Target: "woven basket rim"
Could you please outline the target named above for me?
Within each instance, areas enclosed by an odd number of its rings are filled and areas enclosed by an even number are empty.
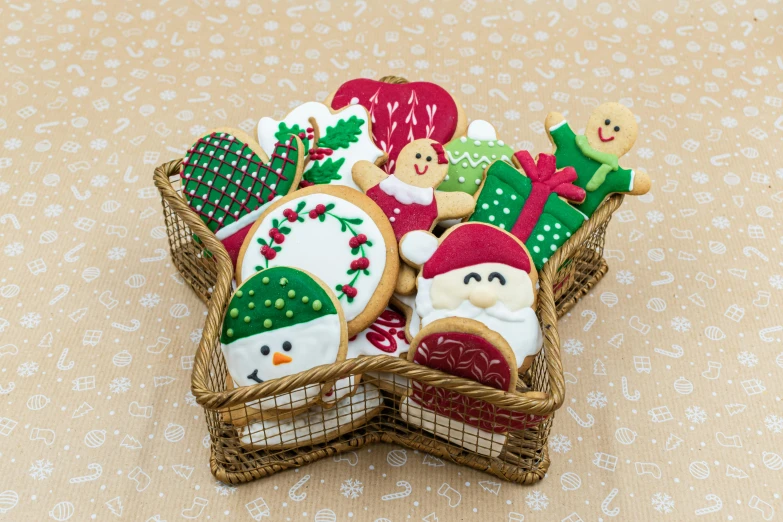
[[[553,286],[558,268],[582,242],[586,240],[596,226],[608,218],[622,202],[622,195],[612,195],[565,244],[552,255],[539,274],[539,286],[538,309],[543,323],[544,353],[550,388],[549,393],[528,396],[524,393],[511,393],[495,389],[467,379],[457,377],[398,358],[387,356],[377,356],[346,360],[340,363],[310,369],[304,372],[259,384],[227,391],[218,391],[210,388],[209,365],[212,351],[221,328],[223,315],[231,294],[233,267],[230,257],[222,244],[172,186],[172,177],[179,175],[183,159],[176,159],[162,164],[155,169],[153,180],[162,197],[212,254],[217,264],[217,279],[207,303],[208,311],[203,330],[203,334],[196,353],[191,382],[191,389],[198,403],[207,409],[214,411],[290,391],[309,383],[329,381],[350,375],[368,372],[389,372],[481,400],[512,411],[546,416],[554,412],[562,405],[565,395],[565,385],[560,352],[560,341],[557,329],[557,315]]]

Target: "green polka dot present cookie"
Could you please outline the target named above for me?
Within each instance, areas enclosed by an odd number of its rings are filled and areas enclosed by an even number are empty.
[[[344,361],[346,356],[348,338],[345,318],[335,295],[317,278],[305,271],[294,268],[279,266],[260,271],[246,280],[232,296],[225,315],[220,341],[230,376],[238,386],[247,386],[295,374],[317,366]],[[318,400],[322,391],[322,384],[312,384],[279,396],[262,399],[257,407],[262,410],[287,411],[303,407]]]
[[[469,220],[492,224],[509,232],[525,243],[538,270],[542,268],[549,258],[588,218],[566,201],[581,202],[585,197],[585,191],[572,183],[576,180],[576,173],[569,167],[556,171],[555,156],[541,153],[535,161],[527,151],[520,151],[514,154],[513,162],[520,167],[524,173],[503,162],[497,161],[489,167],[483,187],[476,195],[476,209]]]

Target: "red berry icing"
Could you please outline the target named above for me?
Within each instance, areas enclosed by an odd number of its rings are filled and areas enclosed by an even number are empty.
[[[342,291],[347,297],[352,298],[356,297],[357,293],[358,293],[357,289],[349,285],[343,285],[342,287]]]

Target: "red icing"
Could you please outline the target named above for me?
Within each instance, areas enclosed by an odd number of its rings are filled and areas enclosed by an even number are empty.
[[[530,272],[531,262],[530,256],[518,242],[507,232],[487,224],[476,222],[472,222],[456,226],[441,243],[433,255],[423,266],[422,276],[427,279],[454,270],[483,263],[499,263]]]
[[[599,139],[603,142],[609,142],[614,140],[615,138],[615,136],[611,136],[611,137],[605,139],[603,136],[601,127],[599,127],[598,130]]]
[[[573,184],[577,177],[576,171],[571,167],[566,167],[558,171],[556,167],[556,156],[549,154],[539,154],[537,163],[527,150],[515,152],[515,157],[531,182],[531,191],[523,209],[510,232],[523,242],[527,240],[538,222],[548,199],[552,193],[574,202],[582,202],[586,196],[585,190]]]
[[[388,154],[388,161],[384,167],[387,173],[393,173],[397,157],[404,146],[414,140],[424,138],[429,138],[441,143],[446,143],[453,138],[459,117],[457,105],[449,93],[440,86],[426,82],[413,82],[405,84],[391,84],[369,79],[355,79],[347,82],[338,88],[331,102],[332,109],[340,109],[350,105],[354,98],[369,111],[371,117],[373,138],[376,145]]]
[[[234,266],[236,266],[240,250],[245,238],[249,232],[254,223],[249,224],[233,234],[221,240],[223,245],[226,249],[231,259]]]
[[[372,199],[383,211],[389,219],[398,242],[406,233],[416,230],[423,230],[430,231],[438,215],[437,202],[433,194],[432,202],[428,205],[423,205],[414,203],[408,204],[401,203],[392,196],[382,190],[379,184],[366,191],[366,195]],[[395,209],[399,209],[399,213],[394,213]]]
[[[423,175],[428,171],[429,165],[425,165],[423,171],[420,171],[419,168],[418,164],[415,164],[414,162],[414,168],[417,175]]]
[[[473,380],[494,388],[509,391],[512,373],[515,369],[511,368],[500,350],[486,340],[476,335],[463,332],[438,332],[421,339],[413,362],[457,376]],[[488,432],[504,433],[510,430],[521,430],[538,424],[544,417],[504,410],[481,400],[470,398],[458,393],[413,381],[413,399],[426,408],[455,420],[466,423]]]
[[[381,315],[368,329],[365,334],[367,339],[374,347],[383,352],[388,353],[396,353],[398,350],[398,339],[405,345],[409,344],[404,339],[404,330],[406,322],[405,318],[398,313],[387,308]]]

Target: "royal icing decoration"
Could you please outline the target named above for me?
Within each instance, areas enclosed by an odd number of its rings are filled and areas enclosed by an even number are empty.
[[[331,294],[308,274],[291,267],[274,267],[252,275],[234,293],[229,303],[224,320],[220,340],[229,373],[238,385],[247,386],[294,374],[317,366],[341,361],[345,359],[344,338],[347,334]],[[276,398],[268,398],[261,401],[261,408],[289,409],[302,406],[318,398],[321,388],[319,384],[307,386]]]
[[[301,143],[297,138],[291,137],[274,146],[269,160],[261,153],[256,152],[258,146],[254,144],[239,131],[219,130],[202,137],[189,149],[182,166],[182,192],[189,205],[224,245],[235,263],[243,240],[255,220],[263,211],[265,206],[277,196],[286,194],[298,184],[303,165]],[[247,139],[240,139],[237,134]]]
[[[329,288],[334,290],[349,322],[363,312],[371,300],[385,298],[376,292],[386,269],[387,257],[387,244],[378,226],[363,209],[350,201],[329,193],[300,191],[294,194],[283,204],[265,214],[245,243],[244,253],[239,270],[242,281],[260,270],[275,266],[293,266],[312,273],[324,281]]]
[[[416,311],[421,318],[421,325],[425,327],[437,320],[450,317],[460,317],[481,322],[491,330],[500,334],[510,345],[520,367],[526,358],[537,353],[541,348],[543,340],[535,311],[537,273],[532,268],[531,258],[523,245],[516,238],[496,227],[480,223],[466,223],[454,227],[441,237],[438,248],[422,265],[417,282]],[[409,247],[408,241],[425,232],[406,235],[401,246],[404,258],[410,261],[405,253]]]
[[[496,131],[490,123],[482,120],[477,120],[470,123],[468,127],[467,135],[453,140],[444,146],[449,162],[448,174],[437,190],[451,192],[460,191],[472,195],[478,190],[484,178],[484,171],[495,161],[503,161],[510,164],[514,150],[502,141],[497,139]]]
[[[484,185],[477,197],[476,208],[469,221],[489,223],[508,231],[526,244],[536,267],[539,271],[554,252],[583,224],[587,217],[563,200],[582,201],[585,196],[585,190],[572,184],[577,177],[572,167],[556,170],[554,155],[540,154],[536,163],[527,151],[518,151],[514,157],[523,170],[524,174],[507,164],[500,162],[492,164],[488,170]]]
[[[338,88],[331,101],[331,108],[336,109],[358,104],[367,109],[371,117],[374,143],[388,154],[389,158],[384,171],[391,173],[395,172],[397,158],[404,146],[414,140],[422,138],[429,138],[444,144],[453,138],[460,122],[460,110],[451,95],[440,86],[426,82],[415,82],[400,84],[386,83],[369,79],[355,79],[347,82]]]
[[[267,152],[275,149],[277,142],[286,141],[290,135],[296,135],[303,141],[309,160],[302,175],[303,185],[322,184],[336,184],[358,189],[351,178],[351,169],[357,161],[364,160],[377,164],[386,154],[374,144],[370,132],[369,113],[360,105],[348,106],[334,114],[326,105],[316,102],[309,102],[296,107],[281,122],[267,117],[260,119],[258,126],[258,140],[263,150]]]

